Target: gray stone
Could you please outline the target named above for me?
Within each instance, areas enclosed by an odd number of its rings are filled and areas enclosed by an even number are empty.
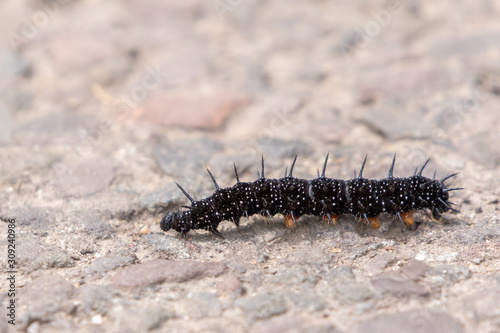
[[[75,265],[75,263],[71,256],[65,252],[57,250],[43,251],[33,262],[31,266],[31,270],[47,269],[52,268],[61,268],[70,267]]]
[[[291,302],[301,309],[311,312],[319,311],[323,310],[326,306],[324,299],[318,295],[314,294],[311,290],[311,292],[297,293],[291,293],[287,294],[287,296]]]
[[[234,272],[242,274],[246,273],[248,268],[246,265],[245,265],[238,264],[233,267]]]
[[[341,109],[334,107],[325,100],[326,105],[320,106],[316,112],[312,112],[308,117],[315,125],[315,130],[309,133],[319,140],[326,142],[333,142],[337,143],[342,141],[349,132],[353,125],[351,117],[348,116],[349,110]]]
[[[361,90],[365,94],[372,94],[386,103],[379,109],[385,110],[387,115],[394,114],[394,119],[385,118],[380,120],[381,124],[383,119],[397,127],[405,128],[409,126],[408,130],[416,129],[419,133],[422,130],[427,133],[431,132],[429,128],[423,128],[421,123],[425,123],[432,126],[433,124],[427,116],[429,112],[426,108],[418,107],[411,104],[407,105],[408,100],[417,96],[426,94],[433,90],[442,89],[443,85],[447,85],[450,79],[450,75],[449,71],[436,63],[434,63],[429,66],[411,67],[403,67],[397,70],[389,71],[379,68],[370,73],[361,77],[358,84],[357,90]],[[404,108],[409,119],[405,121],[398,111],[398,109]],[[402,131],[395,128],[394,130],[402,133]]]
[[[429,48],[426,52],[440,58],[445,57],[459,53],[468,58],[477,56],[484,53],[499,37],[499,33],[496,29],[495,31],[482,31],[478,33],[474,33],[461,37],[455,36],[451,37],[451,35],[447,34],[441,37],[437,38],[429,44]]]
[[[472,295],[465,298],[464,301],[464,306],[474,314],[474,318],[479,321],[492,318],[496,318],[500,317],[500,289],[496,288],[497,289],[484,290],[477,292]]]
[[[41,176],[46,175],[46,171],[54,161],[54,155],[52,152],[40,153],[30,147],[18,147],[0,150],[0,158],[5,161],[8,160],[8,163],[0,163],[0,180],[4,182],[6,191],[2,194],[9,197],[19,191],[23,193],[34,193],[41,190],[40,184],[32,180],[36,173]],[[32,206],[32,200],[24,200],[22,208]],[[9,207],[14,208],[21,203],[14,201],[9,204]],[[4,214],[7,208],[3,208]],[[13,194],[8,192],[14,190]],[[43,192],[47,194],[51,192]],[[47,206],[47,210],[51,209]],[[8,126],[8,124],[3,125]]]
[[[141,240],[155,249],[155,251],[161,252],[160,259],[189,259],[191,256],[187,247],[186,246],[186,241],[175,236],[171,236],[161,233],[163,234],[151,234],[145,235]]]
[[[11,141],[11,135],[14,129],[15,125],[15,120],[11,110],[1,104],[0,105],[0,143],[4,143],[3,144],[12,142]]]
[[[73,257],[78,258],[82,258],[79,256],[85,256],[89,254],[93,254],[98,252],[101,248],[101,244],[100,244],[86,234],[82,233],[78,233],[74,234],[75,233],[70,232],[66,229],[67,234],[71,234],[72,241],[64,244],[65,248],[70,252]]]
[[[347,281],[351,280],[355,280],[355,276],[352,270],[352,266],[336,266],[328,271],[326,275],[325,275],[327,280],[329,280],[333,282],[343,280]]]
[[[212,155],[223,150],[222,144],[217,141],[210,139],[204,138],[202,139],[185,139],[168,143],[169,144],[157,145],[153,150],[153,156],[160,167],[166,174],[179,178],[188,178],[193,173],[198,175],[210,159]]]
[[[244,311],[246,316],[253,320],[260,319],[258,320],[266,319],[272,316],[278,315],[286,312],[287,310],[286,304],[282,296],[276,295],[260,294],[260,295],[242,298],[237,300],[235,303],[238,306]]]
[[[264,283],[265,277],[267,276],[266,272],[262,269],[257,269],[253,270],[250,270],[243,281],[249,283],[254,289],[259,287],[263,285]]]
[[[64,145],[77,145],[87,138],[92,131],[98,128],[98,123],[95,119],[88,116],[78,114],[70,112],[57,112],[45,115],[32,120],[21,123],[17,126],[14,132],[14,138],[21,143],[28,145],[63,144]]]
[[[284,241],[287,236],[291,234],[291,230],[283,225],[274,226],[270,228],[268,223],[273,223],[268,220],[264,218],[259,217],[257,218],[262,220],[257,220],[252,226],[252,232],[254,232],[257,239],[259,243],[268,244],[273,244],[278,243]]]
[[[294,266],[281,270],[276,274],[270,277],[269,278],[269,282],[279,285],[286,284],[294,285],[298,285],[305,286],[305,285],[312,286],[316,285],[319,280],[319,276],[316,274],[312,268],[306,266],[294,265]]]
[[[345,57],[348,55],[356,53],[357,49],[364,46],[362,44],[364,43],[362,33],[361,31],[348,30],[343,32],[339,42],[333,46],[332,45],[330,50],[332,54],[337,55],[342,55]]]
[[[478,265],[484,261],[485,259],[485,255],[483,254],[479,254],[479,255],[470,259],[472,263],[476,264],[477,265]]]
[[[193,318],[200,319],[207,317],[216,317],[222,315],[222,306],[215,294],[207,292],[198,292],[190,295],[189,298],[192,301],[189,308],[189,316]]]
[[[167,210],[171,207],[175,207],[185,200],[185,196],[173,182],[168,182],[164,187],[157,191],[144,194],[139,200],[140,207],[144,207],[151,212],[155,212],[161,209]]]
[[[396,112],[390,108],[386,107],[381,109],[371,110],[367,111],[362,114],[361,121],[371,128],[375,132],[387,138],[401,138],[410,136],[420,138],[425,137],[430,135],[432,126],[427,122],[420,111],[414,110],[406,110],[404,113],[400,112]]]
[[[366,302],[362,302],[356,305],[356,312],[360,314],[370,311],[374,306],[374,302],[372,301],[368,301]]]
[[[416,280],[422,278],[432,267],[428,265],[423,261],[422,261],[415,259],[410,259],[406,264],[406,265],[399,270],[403,275],[413,280]]]
[[[62,312],[58,312],[53,315],[50,319],[50,321],[44,322],[36,321],[29,325],[26,329],[26,333],[54,332],[76,332],[79,325],[74,323],[72,316]]]
[[[21,234],[17,240],[18,245],[17,258],[18,262],[17,262],[19,270],[25,273],[30,273],[37,270],[53,268],[60,268],[69,267],[75,265],[74,261],[68,253],[54,246],[49,245],[32,235]]]
[[[257,333],[271,333],[290,332],[290,330],[295,328],[303,324],[304,320],[297,316],[293,315],[285,314],[285,315],[273,317],[264,321],[260,322],[253,326],[250,332]]]
[[[474,227],[470,229],[457,231],[454,236],[453,239],[464,245],[472,245],[482,243],[486,240],[496,239],[500,237],[500,231],[498,228],[494,228],[486,226],[477,226],[479,227]]]
[[[382,253],[380,254],[379,254],[368,263],[367,270],[372,274],[377,274],[384,270],[389,265],[397,260],[396,256],[392,253]]]
[[[161,67],[164,72],[169,73],[168,85],[177,86],[191,80],[205,71],[210,61],[208,51],[208,47],[200,41],[197,43],[187,43],[185,44],[177,50],[168,55]]]
[[[464,331],[462,327],[458,321],[448,313],[437,310],[421,309],[389,314],[382,314],[367,320],[360,326],[358,331],[361,333],[419,333],[423,332],[430,333],[463,333]]]
[[[29,205],[25,206],[15,207],[0,213],[0,220],[6,221],[15,218],[17,226],[28,227],[37,235],[46,236],[48,232],[53,228],[56,223],[56,218],[55,214],[51,208],[43,207],[33,207]]]
[[[107,255],[107,256],[99,258],[94,261],[88,266],[85,269],[86,273],[92,275],[100,277],[104,276],[108,272],[119,268],[128,266],[137,263],[138,259],[134,253],[128,253],[124,251],[123,253]]]
[[[109,238],[113,235],[114,231],[113,227],[110,224],[103,221],[101,219],[95,212],[89,211],[77,211],[70,216],[69,221],[79,231],[83,232],[88,235],[95,237],[97,239],[105,239]]]
[[[486,97],[494,97],[491,95],[500,95],[500,85],[499,81],[500,77],[500,68],[497,66],[489,67],[481,69],[477,72],[476,83],[476,88],[480,91],[478,95],[492,94]],[[480,102],[476,100],[472,99],[472,101],[466,105],[471,109],[478,106]],[[475,121],[484,121],[484,118],[480,118]]]
[[[109,186],[114,177],[114,171],[116,164],[113,160],[105,158],[106,159],[94,158],[88,158],[77,161],[79,162],[74,165],[67,165],[63,167],[59,167],[55,169],[56,181],[59,186],[67,196],[87,196],[101,191]]]
[[[289,333],[334,333],[341,332],[332,324],[325,324],[321,325],[304,325],[300,327],[294,328],[286,332]]]
[[[471,270],[466,266],[461,264],[459,265],[444,264],[436,267],[427,272],[427,275],[432,276],[437,276],[441,277],[447,281],[454,283],[462,280],[467,279],[471,276]]]
[[[260,254],[258,258],[258,262],[260,263],[264,263],[268,261],[270,257],[269,256],[268,254],[262,253],[264,254]]]
[[[320,81],[324,79],[325,75],[320,69],[310,64],[307,64],[307,65],[299,67],[294,71],[294,75],[298,80],[305,81],[309,81],[313,82]]]
[[[20,89],[4,91],[4,93],[0,93],[0,96],[2,96],[2,103],[7,110],[12,116],[20,112],[28,110],[32,107],[34,100],[34,95],[32,89],[24,89]],[[11,128],[15,129],[16,124],[12,124],[14,126]],[[4,124],[10,127],[11,124]],[[15,120],[16,119],[10,119]]]
[[[243,83],[243,88],[247,91],[254,93],[261,92],[269,88],[269,84],[268,77],[266,73],[265,69],[260,66],[259,63],[252,59],[248,60],[250,61],[245,62],[245,72],[246,70],[245,80]]]
[[[492,130],[476,134],[471,137],[468,136],[460,145],[464,149],[466,154],[476,162],[487,167],[497,167],[500,163],[500,135],[497,130]]]
[[[376,277],[371,280],[372,284],[378,289],[384,292],[388,292],[400,296],[413,295],[424,296],[430,293],[429,292],[428,288],[413,281],[405,279],[401,277],[393,276],[379,276],[381,277]]]
[[[275,159],[286,159],[293,158],[297,154],[303,157],[309,156],[313,152],[313,148],[307,143],[303,141],[295,140],[288,141],[280,139],[274,138],[263,137],[257,141],[258,145],[258,150],[262,152],[264,155],[271,156]]]
[[[377,250],[377,249],[385,247],[387,244],[384,242],[375,242],[377,243],[372,243],[366,244],[362,243],[355,246],[352,250],[352,254],[349,258],[353,260],[364,256],[368,254],[369,252]]]
[[[194,279],[200,279],[206,277],[213,277],[218,276],[225,272],[226,268],[225,264],[218,262],[179,261],[158,260],[154,260],[146,263],[130,266],[118,272],[114,277],[113,282],[115,286],[122,288],[141,288],[167,282],[183,282]]]
[[[362,302],[367,300],[373,296],[372,292],[368,287],[361,283],[354,281],[340,281],[335,284],[335,288],[336,296],[342,300],[346,302]]]
[[[108,316],[113,323],[114,331],[117,332],[145,332],[161,328],[164,322],[169,319],[177,317],[176,315],[172,310],[163,308],[155,302],[139,307],[130,307],[123,305],[118,305],[109,310]]]
[[[238,175],[241,180],[248,179],[254,180],[255,176],[255,169],[260,163],[259,156],[257,156],[253,153],[245,152],[245,149],[239,146],[244,144],[239,142],[230,147],[240,153],[228,154],[224,152],[218,153],[212,156],[210,160],[211,169],[219,175],[224,175],[225,178],[230,178],[230,184],[234,184],[236,182],[236,178],[234,174],[234,164],[237,167]]]
[[[76,288],[71,283],[59,276],[51,275],[45,275],[31,282],[28,282],[25,287],[19,290],[20,298],[24,300],[27,307],[26,311],[22,313],[19,319],[23,327],[28,327],[32,322],[37,321],[43,322],[50,321],[51,317],[57,312],[61,311],[68,314],[74,310],[75,304],[68,301],[74,296]]]
[[[133,58],[129,52],[122,52],[105,59],[92,63],[92,66],[89,66],[88,71],[88,80],[105,87],[113,84],[121,80],[125,80],[132,71],[133,62]]]
[[[0,71],[3,77],[4,76],[27,77],[31,75],[32,71],[32,64],[22,57],[21,53],[16,52],[10,51],[2,51],[0,54]]]
[[[86,316],[93,314],[105,315],[108,311],[112,304],[112,300],[115,295],[113,291],[108,286],[94,285],[84,285],[80,287],[79,286],[76,298],[78,306],[77,311],[82,313]]]
[[[331,259],[331,255],[326,249],[321,247],[311,246],[311,244],[307,244],[308,241],[304,241],[296,246],[296,251],[289,253],[284,260],[284,262],[294,265],[293,269],[296,269],[295,266],[310,267],[314,267],[317,265],[330,263]],[[307,228],[306,222],[302,227],[301,225],[301,221],[298,222],[298,227]],[[318,276],[310,271],[311,276]],[[317,223],[317,219],[313,218],[315,223]],[[292,231],[288,228],[285,228],[285,230]],[[306,216],[302,219],[305,220]],[[293,232],[291,235],[293,236]]]

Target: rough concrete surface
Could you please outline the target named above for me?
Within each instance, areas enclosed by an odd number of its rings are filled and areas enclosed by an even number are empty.
[[[492,332],[500,332],[500,4],[494,0],[432,1],[261,1],[255,0],[165,1],[3,0],[0,11],[0,219],[16,221],[16,326],[8,325],[5,310],[9,301],[7,273],[7,223],[1,223],[0,332]],[[294,230],[286,229],[282,216],[243,218],[239,228],[226,221],[219,226],[224,239],[196,230],[183,239],[174,231],[161,232],[158,221],[168,211],[189,203],[173,182],[180,182],[196,200],[212,194],[213,186],[204,167],[209,167],[222,187],[234,185],[233,160],[238,166],[241,180],[254,181],[262,153],[266,162],[266,176],[279,178],[298,152],[294,176],[313,179],[327,152],[331,154],[326,176],[350,180],[367,153],[366,178],[385,178],[393,155],[397,154],[395,174],[406,178],[430,156],[431,160],[423,175],[441,177],[458,172],[449,184],[465,190],[452,192],[451,200],[461,212],[447,212],[440,221],[430,221],[423,213],[415,216],[419,228],[410,230],[389,216],[382,216],[380,228],[376,230],[344,215],[334,227],[313,216],[302,217]]]

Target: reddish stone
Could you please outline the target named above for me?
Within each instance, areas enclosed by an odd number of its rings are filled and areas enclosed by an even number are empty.
[[[429,333],[464,333],[463,329],[458,321],[448,313],[436,310],[421,309],[389,314],[385,314],[379,315],[364,322],[360,327],[358,331],[361,333],[397,333],[401,332],[414,333],[424,332]]]
[[[65,302],[73,297],[76,289],[73,285],[65,279],[57,275],[50,274],[42,276],[31,282],[27,283],[20,293],[21,295],[20,299],[26,300],[26,303],[28,308],[27,312],[31,318],[42,318],[47,319],[47,317],[58,311],[68,312],[72,309],[72,305]]]
[[[372,284],[378,289],[384,292],[389,292],[393,294],[401,296],[410,295],[415,295],[424,296],[429,294],[429,290],[425,287],[415,282],[401,278],[395,277],[383,277],[376,277],[371,280]]]
[[[232,274],[228,274],[218,285],[217,288],[218,294],[223,295],[230,295],[234,294],[237,295],[241,295],[244,293],[245,289],[239,279],[237,275],[233,273],[230,273]]]
[[[413,259],[412,259],[403,267],[400,270],[401,273],[407,277],[411,279],[418,279],[424,276],[427,271],[431,269],[431,267],[424,262],[419,260]]]
[[[239,108],[249,104],[251,99],[246,95],[224,91],[212,94],[208,96],[199,96],[198,94],[182,95],[174,95],[166,94],[159,96],[152,97],[150,101],[145,104],[144,107],[132,110],[131,115],[132,118],[145,120],[157,124],[168,126],[179,126],[187,128],[212,130],[221,127],[232,113]]]
[[[392,253],[382,253],[380,254],[379,254],[369,262],[367,269],[370,273],[375,274],[382,272],[382,271],[392,263],[393,263],[397,260],[396,256]]]

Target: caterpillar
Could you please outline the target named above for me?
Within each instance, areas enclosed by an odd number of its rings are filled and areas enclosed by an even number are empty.
[[[445,181],[457,175],[457,172],[438,180],[428,178],[421,175],[430,159],[425,162],[420,169],[416,168],[413,176],[406,178],[398,178],[393,176],[396,155],[395,154],[386,179],[377,180],[363,178],[362,174],[368,157],[365,157],[358,175],[349,180],[327,178],[325,175],[329,154],[327,154],[323,166],[321,176],[318,169],[318,178],[310,180],[293,177],[293,169],[298,155],[294,158],[289,171],[285,168],[284,178],[272,179],[265,178],[263,156],[261,170],[255,182],[240,182],[236,166],[233,162],[236,181],[234,187],[220,188],[210,170],[207,168],[208,173],[215,186],[215,191],[211,197],[196,201],[176,182],[176,184],[182,192],[191,202],[191,206],[183,206],[188,210],[170,211],[161,219],[160,226],[163,231],[173,229],[185,236],[191,229],[203,229],[223,238],[217,228],[222,221],[232,221],[238,228],[241,217],[258,214],[272,218],[277,214],[283,214],[286,227],[294,228],[301,215],[313,215],[321,217],[331,225],[335,225],[340,215],[351,214],[375,228],[380,227],[379,216],[383,212],[395,216],[410,228],[415,224],[413,212],[421,209],[429,218],[439,219],[444,212],[457,210],[452,207],[453,203],[449,201],[449,192],[459,190],[463,188],[446,188]]]

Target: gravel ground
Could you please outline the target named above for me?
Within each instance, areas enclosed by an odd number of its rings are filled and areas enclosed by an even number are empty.
[[[2,43],[0,49],[0,218],[16,220],[16,326],[9,325],[4,313],[0,322],[0,332],[439,332],[500,332],[500,224],[499,220],[500,170],[500,5],[490,0],[438,1],[264,1],[250,0],[178,1],[4,0],[0,5]],[[227,221],[220,225],[224,240],[202,231],[192,231],[185,240],[174,231],[162,232],[158,222],[167,211],[189,203],[173,182],[180,182],[197,200],[211,194],[214,188],[204,168],[210,167],[221,186],[233,186],[232,162],[238,164],[241,180],[253,181],[263,153],[268,177],[280,177],[297,152],[296,177],[312,179],[328,151],[331,157],[327,175],[348,180],[368,153],[365,177],[385,178],[394,152],[398,157],[394,174],[407,177],[430,156],[431,160],[423,175],[442,177],[459,171],[451,185],[465,187],[451,196],[461,213],[448,213],[438,222],[417,214],[418,228],[412,232],[388,216],[382,216],[379,230],[364,226],[351,216],[343,216],[333,228],[314,216],[300,218],[297,229],[286,229],[281,216],[272,221],[256,216],[243,220],[239,229]],[[4,311],[10,301],[7,265],[2,265],[0,302]],[[6,264],[8,223],[1,223],[1,258]]]

